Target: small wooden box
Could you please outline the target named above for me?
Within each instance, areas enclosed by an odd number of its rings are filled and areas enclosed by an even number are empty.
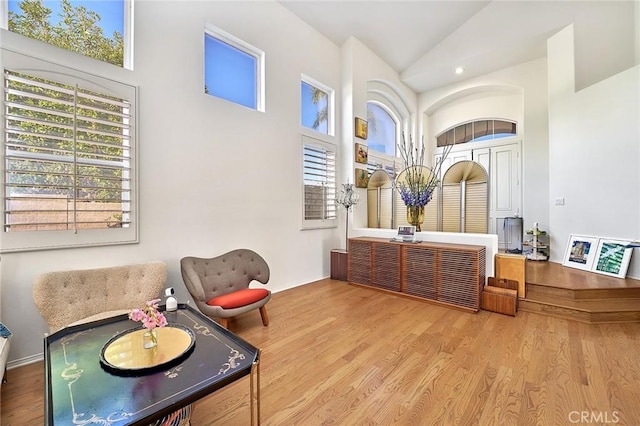
[[[507,315],[516,316],[518,295],[517,290],[492,286],[487,285],[482,293],[482,309]]]

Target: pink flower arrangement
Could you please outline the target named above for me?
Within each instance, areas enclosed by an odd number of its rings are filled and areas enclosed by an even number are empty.
[[[155,299],[146,302],[146,305],[141,309],[133,309],[129,314],[130,319],[137,322],[142,322],[143,326],[149,330],[152,330],[157,327],[165,327],[167,323],[166,319],[162,312],[158,312],[158,304],[161,299]]]

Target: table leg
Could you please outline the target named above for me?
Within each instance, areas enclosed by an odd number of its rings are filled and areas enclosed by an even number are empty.
[[[251,421],[251,425],[254,426],[256,423],[256,416],[257,418],[257,425],[260,426],[260,351],[259,349],[257,360],[253,363],[250,374],[250,399]],[[254,393],[256,394],[256,408],[254,411]],[[254,374],[256,378],[256,391],[254,392]]]

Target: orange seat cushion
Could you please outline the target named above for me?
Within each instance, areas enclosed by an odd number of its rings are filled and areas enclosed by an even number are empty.
[[[215,297],[207,301],[207,304],[211,306],[219,306],[226,309],[236,308],[254,303],[266,297],[270,293],[265,289],[243,289],[224,295]]]

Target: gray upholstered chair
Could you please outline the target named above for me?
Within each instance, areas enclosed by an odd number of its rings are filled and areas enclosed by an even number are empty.
[[[246,249],[237,249],[217,257],[211,258],[186,257],[180,260],[183,280],[187,289],[202,313],[218,321],[223,327],[227,327],[229,318],[237,316],[255,309],[259,309],[264,327],[268,325],[269,321],[265,305],[269,301],[271,294],[270,290],[259,288],[249,288],[249,284],[255,280],[263,284],[268,282],[270,275],[269,267],[263,258],[253,251]]]
[[[125,313],[132,309],[142,306],[146,301],[161,297],[167,278],[167,270],[165,262],[150,262],[145,264],[141,264],[92,269],[52,272],[46,273],[37,277],[33,286],[33,300],[49,327],[51,333],[65,327],[82,322],[86,322]]]

